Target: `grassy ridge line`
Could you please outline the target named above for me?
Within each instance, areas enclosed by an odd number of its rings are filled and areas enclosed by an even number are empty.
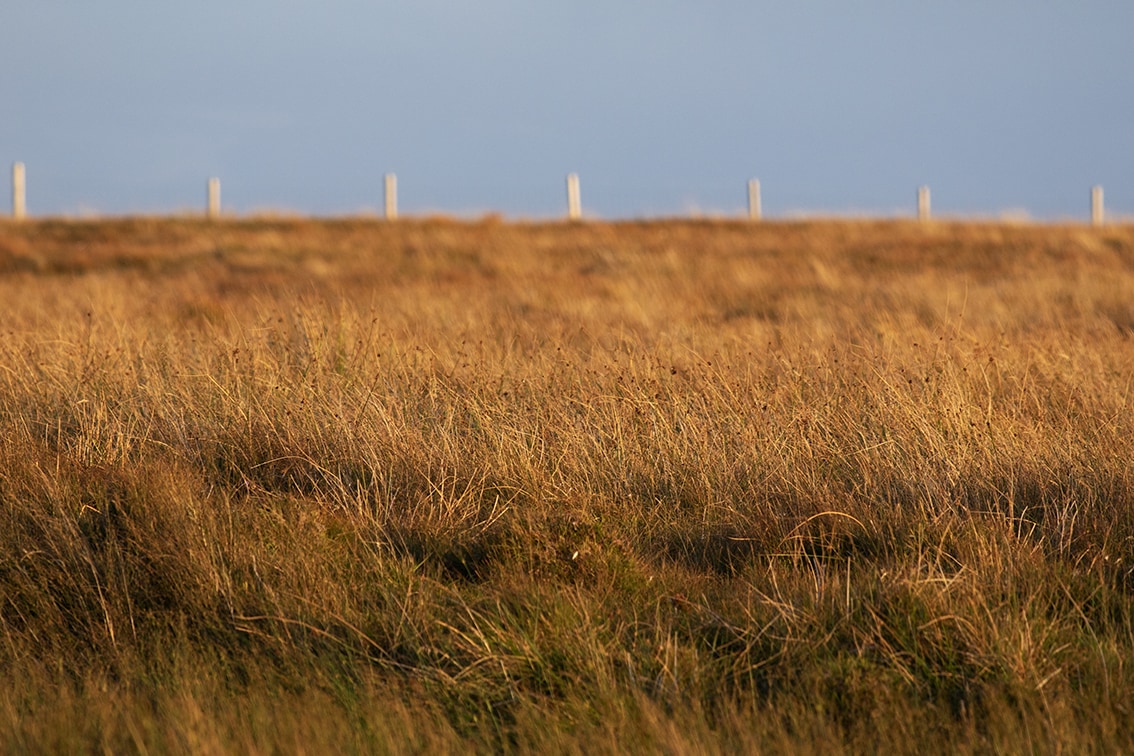
[[[958,750],[1131,747],[1132,554],[1130,375],[1134,375],[1134,230],[888,222],[537,224],[336,221],[222,222],[131,220],[107,223],[0,224],[0,299],[5,302],[0,382],[1,622],[0,740],[8,750],[290,750],[344,745],[360,751],[479,747],[529,749],[922,749],[930,736]]]

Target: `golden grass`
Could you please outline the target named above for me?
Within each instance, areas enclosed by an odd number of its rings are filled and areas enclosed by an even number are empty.
[[[488,750],[895,751],[1119,751],[1134,748],[1129,692],[1134,686],[1134,422],[1129,401],[1134,365],[1134,228],[896,222],[542,224],[271,220],[228,222],[137,219],[97,222],[0,223],[0,523],[0,749],[223,752]]]

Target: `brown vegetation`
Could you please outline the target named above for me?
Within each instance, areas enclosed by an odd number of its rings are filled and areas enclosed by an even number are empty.
[[[498,750],[800,750],[1115,751],[1134,749],[1134,423],[1134,229],[885,222],[525,224],[430,221],[132,221],[0,223],[0,751],[196,752]]]

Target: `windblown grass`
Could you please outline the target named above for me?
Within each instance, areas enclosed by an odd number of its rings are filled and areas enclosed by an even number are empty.
[[[531,751],[806,751],[1121,751],[1134,749],[1134,415],[1134,229],[871,222],[576,224],[129,220],[0,224],[0,751]]]

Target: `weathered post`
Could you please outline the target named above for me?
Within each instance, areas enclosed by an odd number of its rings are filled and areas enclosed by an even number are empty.
[[[1102,226],[1104,223],[1104,203],[1103,190],[1102,186],[1095,185],[1091,191],[1091,222],[1093,226]]]
[[[760,183],[758,179],[753,179],[748,182],[748,196],[749,218],[752,221],[761,221],[762,213],[760,187]]]
[[[207,218],[211,220],[215,220],[219,218],[221,209],[220,186],[220,182],[219,178],[213,177],[208,180],[207,191]]]
[[[388,220],[396,220],[398,215],[397,202],[397,179],[395,173],[387,173],[384,178],[385,198],[384,202],[385,206],[385,218]]]
[[[922,186],[918,188],[917,201],[917,210],[918,220],[924,222],[929,221],[931,216],[930,199],[930,190],[928,186]]]
[[[577,220],[581,219],[581,207],[579,178],[576,173],[572,173],[567,176],[568,219],[573,220]]]
[[[15,220],[23,220],[26,216],[26,176],[25,167],[22,162],[14,162],[12,169],[12,215]]]

